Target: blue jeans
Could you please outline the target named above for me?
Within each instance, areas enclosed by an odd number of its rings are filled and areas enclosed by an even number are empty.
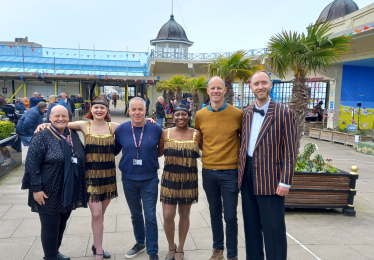
[[[157,123],[162,127],[163,122],[163,118],[157,118]]]
[[[226,236],[227,258],[230,259],[238,256],[238,225],[237,216],[238,194],[239,191],[238,186],[238,169],[224,170],[217,170],[203,169],[202,173],[203,183],[203,187],[205,191],[209,205],[213,238],[213,248],[217,249],[224,250],[224,234],[222,216],[223,213],[226,226]]]
[[[156,207],[158,196],[158,188],[159,180],[156,176],[155,178],[146,180],[139,181],[126,179],[122,179],[123,186],[126,199],[131,212],[131,215],[135,238],[138,244],[146,244],[147,252],[150,255],[156,255],[158,252],[158,230],[156,216]],[[142,211],[144,210],[145,225]]]

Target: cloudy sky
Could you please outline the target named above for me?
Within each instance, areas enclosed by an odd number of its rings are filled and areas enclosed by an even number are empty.
[[[148,42],[155,38],[159,30],[169,19],[171,12],[171,0],[32,0],[1,0],[1,9],[0,22],[1,26],[0,41],[14,41],[15,37],[29,37],[29,41],[40,43],[45,47],[72,48],[83,48],[92,49],[94,45],[97,50],[124,50],[144,52],[153,47]],[[195,42],[189,52],[229,52],[241,49],[248,49],[264,48],[272,35],[285,29],[302,32],[309,24],[317,19],[321,12],[332,0],[240,0],[174,0],[174,10],[175,20],[186,29],[189,40]],[[355,0],[360,9],[373,3],[374,0]]]

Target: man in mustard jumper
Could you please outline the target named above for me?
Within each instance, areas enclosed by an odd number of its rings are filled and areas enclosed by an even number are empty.
[[[237,206],[238,202],[238,153],[240,149],[240,136],[242,125],[242,120],[243,112],[236,108],[225,102],[224,96],[227,91],[224,81],[220,77],[216,76],[209,81],[207,90],[210,100],[209,106],[197,112],[195,122],[195,128],[201,131],[203,135],[203,142],[200,146],[203,150],[203,155],[202,159],[203,165],[202,178],[203,176],[203,187],[205,191],[209,205],[213,238],[213,253],[210,260],[222,260],[224,247],[224,234],[222,216],[223,211],[226,225],[226,236],[227,258],[230,260],[237,260],[238,252],[237,246],[238,240]]]

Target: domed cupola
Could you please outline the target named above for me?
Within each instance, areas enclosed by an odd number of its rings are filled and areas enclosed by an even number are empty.
[[[188,54],[188,47],[192,46],[193,42],[189,41],[187,37],[186,33],[182,26],[177,23],[174,19],[174,15],[171,15],[169,21],[162,26],[158,33],[157,38],[150,41],[150,44],[156,47],[155,50],[155,56],[162,58],[181,58]]]
[[[342,17],[358,10],[359,10],[358,6],[357,5],[354,1],[350,0],[335,0],[325,7],[323,11],[321,13],[319,17],[319,21],[321,19],[324,21],[329,20],[333,20]]]

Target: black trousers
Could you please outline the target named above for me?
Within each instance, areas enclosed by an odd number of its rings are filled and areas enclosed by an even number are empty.
[[[247,156],[246,163],[241,192],[242,198],[242,208],[244,224],[246,251],[246,260],[264,260],[263,240],[265,244],[266,260],[287,260],[287,244],[285,220],[285,214],[284,197],[276,195],[255,195],[253,185],[252,157]]]
[[[41,225],[41,240],[44,253],[44,260],[57,260],[60,245],[61,245],[63,234],[65,230],[67,221],[70,217],[71,211],[67,212],[69,213],[55,215],[51,215],[39,214]]]

